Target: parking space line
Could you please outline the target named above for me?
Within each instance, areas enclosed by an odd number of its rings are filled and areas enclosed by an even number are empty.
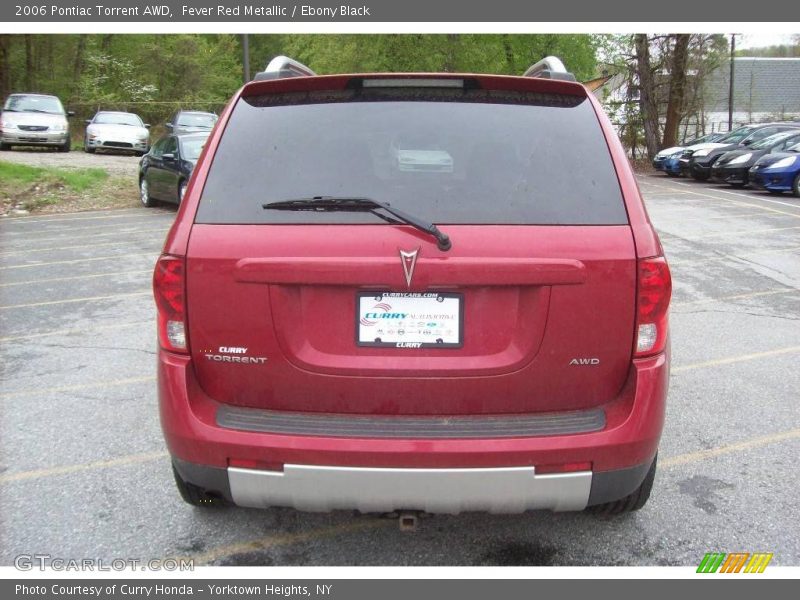
[[[75,473],[88,470],[109,468],[123,466],[127,466],[166,458],[170,455],[164,451],[146,453],[123,456],[118,458],[98,461],[53,467],[0,475],[0,484]]]
[[[137,321],[139,322],[118,323],[118,324],[79,329],[63,329],[19,335],[0,337],[0,342],[5,343],[21,340],[34,339],[59,335],[90,334],[95,332],[113,330],[131,327],[140,327],[155,322],[153,321]]]
[[[140,377],[133,377],[115,380],[63,386],[59,386],[47,388],[39,388],[6,392],[0,392],[0,398],[4,398],[47,394],[77,391],[91,389],[99,389],[128,386],[129,385],[155,381],[155,376],[142,376]]]
[[[720,366],[764,358],[800,352],[800,346],[794,346],[779,349],[722,358],[690,364],[676,366],[671,368],[671,373],[676,373],[710,367]]]
[[[132,275],[141,274],[153,274],[153,269],[141,269],[143,270],[119,271],[104,273],[97,273],[82,275],[42,279],[24,280],[26,281],[0,283],[0,288],[5,287],[9,287],[21,285],[33,285],[56,282],[96,278]]]
[[[113,231],[108,231],[91,235],[91,239],[98,238],[103,238],[113,236],[118,237],[130,234],[147,233],[161,233],[166,234],[169,228],[165,227],[154,228],[116,229]],[[65,241],[82,236],[76,236],[64,235],[81,229],[76,229],[66,228],[64,234],[42,238],[32,238],[35,242],[58,241],[60,240]],[[32,239],[26,236],[25,241],[26,245]],[[107,225],[97,228],[100,229],[108,229]]]
[[[711,458],[761,447],[778,443],[789,440],[800,439],[800,428],[748,439],[727,445],[699,451],[659,459],[659,467],[664,467],[668,468],[691,463],[704,461]]]
[[[11,305],[0,306],[0,310],[7,309],[16,309],[74,303],[107,300],[112,300],[124,298],[151,295],[152,291],[148,289],[135,292],[117,294],[100,296],[86,297],[68,299]]]
[[[93,220],[101,220],[127,218],[134,217],[134,218],[143,217],[152,218],[171,213],[172,212],[164,210],[150,213],[130,213],[109,215],[86,217],[58,218],[42,219],[44,218],[19,217],[4,220],[3,223],[14,223],[35,224],[61,222],[71,222]]]
[[[738,294],[713,298],[705,298],[697,300],[680,302],[675,302],[670,305],[673,307],[679,307],[691,305],[719,302],[730,300],[735,300],[759,297],[782,294],[799,293],[800,289],[790,288],[776,288],[776,289],[747,293]]]
[[[708,193],[703,193],[692,191],[687,191],[683,193],[698,196],[704,198],[741,206],[747,206],[760,209],[764,211],[768,211],[796,218],[800,218],[800,213],[793,213],[772,208],[760,205],[727,198],[721,198],[713,196]],[[767,201],[770,199],[759,198],[754,196],[742,195],[742,196],[752,200],[760,200]],[[664,189],[671,189],[666,186],[655,184],[650,185]],[[677,182],[675,184],[688,186],[688,184]]]
[[[82,232],[100,230],[108,231],[109,225],[99,225],[83,227],[63,227],[47,229],[27,231],[14,231],[12,232],[2,231],[2,237],[14,240],[19,238],[13,236],[24,236],[25,242],[43,240],[49,238],[38,238],[36,234],[44,234],[61,232],[58,237],[62,237],[75,232]],[[148,223],[134,223],[125,223],[125,227],[134,227],[140,225],[148,225]],[[120,234],[125,234],[126,230],[116,230],[103,235]],[[165,234],[169,228],[170,222],[165,222],[164,227]]]
[[[74,264],[84,262],[89,262],[114,259],[129,258],[133,256],[137,256],[153,258],[152,254],[120,254],[118,255],[75,259],[56,261],[31,263],[31,264],[12,265],[0,266],[0,270],[4,270],[30,268],[55,265],[70,264]]]
[[[54,252],[66,250],[80,249],[90,251],[96,248],[111,246],[119,246],[127,244],[142,244],[150,242],[159,242],[164,241],[159,237],[149,239],[118,239],[113,241],[103,242],[95,244],[91,243],[86,243],[56,247],[52,247],[29,249],[0,252],[0,259],[16,255],[27,255],[32,253],[45,252]]]
[[[670,266],[699,264],[709,262],[733,259],[742,259],[747,257],[781,253],[788,252],[795,252],[800,250],[800,246],[791,246],[793,247],[771,249],[756,251],[737,255],[731,254],[725,254],[717,256],[703,258],[682,260],[681,259],[669,260]]]
[[[716,192],[721,193],[732,195],[749,199],[755,199],[766,202],[788,206],[792,208],[800,209],[800,204],[791,203],[770,198],[758,196],[754,196],[737,192],[733,192],[728,190],[718,189],[717,188]]]

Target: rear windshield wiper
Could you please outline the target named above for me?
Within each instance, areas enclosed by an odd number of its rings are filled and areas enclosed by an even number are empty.
[[[272,202],[261,205],[264,209],[275,210],[302,211],[319,211],[374,212],[379,209],[387,212],[401,221],[435,237],[439,250],[448,251],[452,246],[449,237],[438,229],[436,225],[392,207],[387,203],[377,201],[369,198],[322,196],[311,197]]]

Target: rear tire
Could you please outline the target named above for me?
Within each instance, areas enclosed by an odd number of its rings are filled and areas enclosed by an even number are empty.
[[[710,179],[710,175],[708,174],[704,174],[692,173],[692,177],[697,181],[704,182],[708,181]]]
[[[800,172],[795,178],[793,183],[792,190],[795,197],[800,197]]]
[[[61,152],[69,152],[71,148],[71,140],[68,138],[66,142],[62,145],[58,147],[58,151]]]
[[[0,143],[0,151],[7,151],[11,150],[11,145],[6,143]]]
[[[147,182],[146,178],[143,174],[139,179],[140,200],[143,206],[148,208],[152,208],[156,205],[156,201],[150,196],[149,190],[149,186]]]
[[[87,146],[84,148],[86,153],[94,154],[96,150],[96,148]]]
[[[619,500],[593,506],[587,508],[587,511],[599,517],[612,517],[636,511],[642,508],[649,499],[655,477],[656,471],[657,455],[641,485],[633,492],[627,496]]]
[[[181,477],[173,464],[172,469],[176,486],[181,497],[186,503],[195,506],[205,508],[217,508],[227,506],[228,503],[222,498],[214,494],[210,494],[204,489],[200,487],[184,481]]]

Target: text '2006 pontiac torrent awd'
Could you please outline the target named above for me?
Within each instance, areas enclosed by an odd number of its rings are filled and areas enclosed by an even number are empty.
[[[205,145],[153,276],[159,332],[158,383],[162,424],[182,498],[195,505],[232,503],[250,507],[285,506],[312,511],[336,510],[512,513],[530,510],[625,512],[643,507],[651,491],[664,418],[669,374],[668,317],[671,276],[622,147],[597,101],[553,57],[536,64],[523,76],[431,74],[373,74],[318,76],[290,59],[279,57],[233,98]]]

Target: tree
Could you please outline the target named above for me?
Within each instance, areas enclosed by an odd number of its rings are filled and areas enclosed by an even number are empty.
[[[672,52],[669,86],[669,97],[663,134],[662,147],[671,147],[677,145],[678,130],[682,118],[686,94],[686,72],[688,60],[688,50],[690,38],[690,34],[677,34]]]
[[[639,102],[648,156],[652,159],[659,150],[658,135],[658,107],[656,101],[656,91],[650,55],[650,42],[646,34],[636,34],[634,37],[636,62],[639,90]]]

